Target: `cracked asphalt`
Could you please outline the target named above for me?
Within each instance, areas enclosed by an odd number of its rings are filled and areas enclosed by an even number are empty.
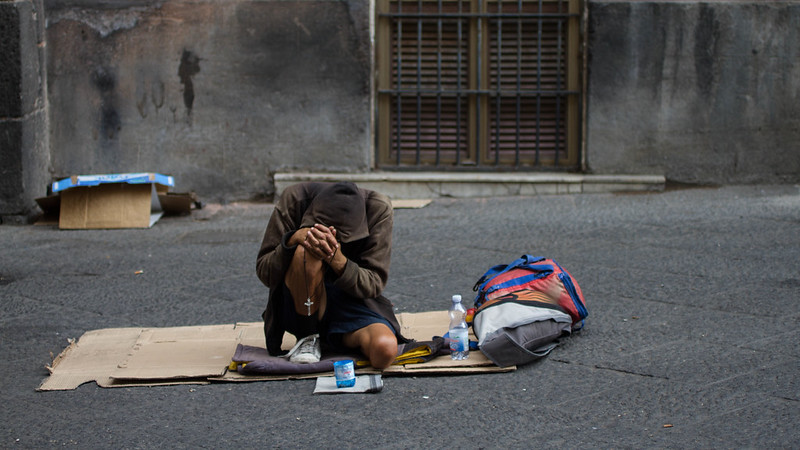
[[[400,313],[445,309],[452,293],[473,299],[472,285],[491,266],[512,261],[524,253],[552,257],[573,274],[585,294],[590,315],[583,331],[566,339],[547,358],[509,373],[457,376],[385,377],[381,394],[314,396],[311,380],[104,389],[90,382],[72,391],[36,392],[48,373],[45,366],[73,339],[92,329],[136,326],[157,327],[258,321],[268,293],[255,276],[255,257],[271,208],[270,204],[212,205],[187,217],[165,217],[148,230],[65,231],[49,225],[0,226],[0,402],[0,447],[5,448],[253,448],[521,448],[544,447],[797,448],[800,444],[800,209],[800,188],[794,184],[685,189],[643,194],[591,194],[473,199],[438,198],[422,209],[396,209],[392,269],[386,293]]]

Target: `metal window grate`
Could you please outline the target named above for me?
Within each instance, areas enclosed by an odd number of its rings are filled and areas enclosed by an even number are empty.
[[[380,0],[378,6],[378,163],[385,168],[437,167],[442,168],[508,168],[575,167],[578,162],[578,106],[580,95],[578,80],[578,0],[494,0]]]

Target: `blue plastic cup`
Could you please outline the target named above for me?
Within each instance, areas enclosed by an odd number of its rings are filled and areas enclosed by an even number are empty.
[[[337,388],[351,387],[355,385],[355,381],[354,364],[353,360],[343,360],[334,362],[334,370]]]

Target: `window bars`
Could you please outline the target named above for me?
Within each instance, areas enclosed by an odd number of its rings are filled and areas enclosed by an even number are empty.
[[[578,163],[579,99],[579,0],[379,0],[377,46],[378,80],[378,163],[383,168],[519,169],[551,167],[574,168]]]

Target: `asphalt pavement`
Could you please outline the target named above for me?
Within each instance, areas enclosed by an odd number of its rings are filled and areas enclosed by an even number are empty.
[[[590,315],[583,331],[566,339],[548,357],[509,373],[455,376],[385,377],[381,394],[313,396],[314,380],[304,380],[103,389],[90,382],[72,391],[37,392],[51,358],[88,330],[115,327],[158,327],[259,321],[268,292],[255,276],[255,257],[272,205],[248,203],[210,205],[188,217],[165,217],[148,230],[60,230],[51,225],[0,226],[0,402],[0,448],[579,448],[800,448],[800,186],[778,185],[684,189],[642,194],[592,194],[466,199],[440,198],[421,209],[396,209],[392,266],[386,293],[400,313],[446,309],[452,293],[473,299],[472,284],[492,265],[509,262],[526,253],[554,258],[573,275],[584,291]]]

